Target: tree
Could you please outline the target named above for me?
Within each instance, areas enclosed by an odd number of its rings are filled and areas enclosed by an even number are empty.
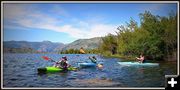
[[[100,47],[101,52],[105,54],[115,54],[127,56],[133,56],[143,53],[148,57],[152,59],[161,60],[165,58],[167,57],[165,56],[171,55],[174,53],[178,54],[177,53],[177,14],[175,14],[171,12],[168,17],[161,17],[157,15],[153,15],[148,11],[143,12],[145,13],[141,13],[139,14],[141,22],[141,24],[138,28],[137,22],[131,18],[129,23],[126,22],[126,25],[122,25],[117,28],[117,35],[113,35],[109,34],[106,36],[102,38],[103,42]],[[112,52],[115,51],[116,51],[116,53]]]

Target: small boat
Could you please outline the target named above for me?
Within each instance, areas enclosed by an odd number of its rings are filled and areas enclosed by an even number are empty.
[[[127,66],[132,65],[145,66],[158,66],[160,64],[158,63],[146,63],[134,62],[116,62],[121,65],[127,65],[125,66],[129,65]]]

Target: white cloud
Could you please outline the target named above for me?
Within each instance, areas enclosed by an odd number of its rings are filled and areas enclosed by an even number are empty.
[[[72,37],[77,38],[88,38],[104,36],[108,34],[109,33],[115,34],[115,31],[118,25],[104,24],[101,19],[100,22],[98,19],[94,18],[86,21],[80,20],[76,18],[72,17],[70,18],[68,17],[70,23],[63,23],[63,21],[47,14],[43,13],[36,7],[32,8],[28,6],[28,7],[25,5],[5,5],[4,12],[4,18],[10,20],[19,25],[17,28],[20,26],[28,28],[32,28],[41,29],[49,30],[53,31],[66,33]],[[64,10],[57,6],[56,5],[54,9],[52,9],[53,12],[58,11],[58,14],[67,15],[69,14]],[[96,23],[92,23],[91,21],[95,22],[96,20]],[[69,24],[73,22],[75,24]],[[101,24],[98,23],[101,22]],[[8,26],[11,27],[13,26]]]
[[[103,24],[96,24],[98,25],[93,25],[91,28],[89,37],[90,35],[90,37],[97,36],[98,36],[98,37],[107,35],[108,33],[115,34],[116,26],[117,25]]]

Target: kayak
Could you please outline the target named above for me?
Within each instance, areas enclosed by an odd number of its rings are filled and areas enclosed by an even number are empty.
[[[145,66],[158,66],[160,64],[158,63],[145,63],[133,62],[118,62],[118,64],[123,65],[132,65]]]
[[[37,69],[38,73],[49,73],[58,72],[62,72],[63,70],[63,68],[62,68],[51,66],[48,67],[40,68]],[[77,70],[77,67],[68,67],[68,71],[73,71]]]
[[[78,67],[96,67],[96,63],[78,63]]]

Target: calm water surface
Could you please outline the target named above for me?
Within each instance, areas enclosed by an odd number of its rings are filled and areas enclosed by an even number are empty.
[[[117,63],[119,61],[123,61],[123,60],[116,58],[105,58],[98,55],[92,54],[82,54],[84,55],[76,54],[24,54],[4,54],[3,59],[3,87],[25,87],[29,88],[34,87],[48,87],[52,88],[77,87],[164,87],[165,85],[164,80],[165,82],[165,75],[171,75],[176,74],[177,70],[176,69],[176,63],[165,62],[161,62],[159,66],[122,66]],[[91,62],[88,58],[89,56],[93,56],[94,55],[98,58],[98,62],[102,62],[104,65],[104,69],[100,70],[96,68],[81,68],[80,70],[76,71],[70,71],[66,73],[59,72],[57,73],[51,73],[39,75],[37,72],[37,68],[41,67],[52,66],[53,62],[48,61],[44,60],[40,57],[45,56],[51,57],[54,60],[58,61],[60,57],[65,56],[67,56],[70,64],[73,66],[78,66],[78,64],[76,63],[83,62]]]

